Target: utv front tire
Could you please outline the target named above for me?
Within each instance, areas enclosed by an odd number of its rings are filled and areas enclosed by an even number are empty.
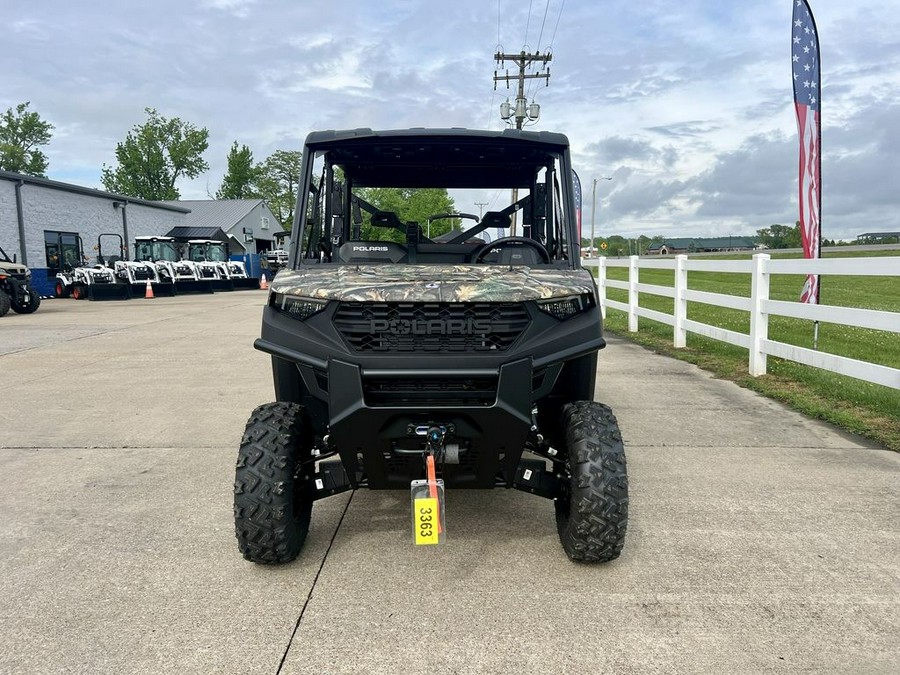
[[[277,402],[260,406],[253,411],[247,423],[238,455],[234,488],[234,517],[239,549],[245,559],[262,564],[286,563],[297,557],[308,534],[312,507],[312,492],[311,477],[301,474],[304,469],[312,473],[312,463],[302,465],[303,461],[311,459],[312,436],[305,409],[294,403]]]
[[[11,300],[8,294],[0,288],[0,317],[4,316],[9,312],[11,305]]]
[[[564,406],[563,411],[563,430],[565,434],[568,480],[562,495],[555,501],[558,532],[563,548],[570,559],[577,562],[594,563],[608,562],[617,558],[622,551],[627,527],[628,507],[628,483],[624,447],[616,419],[609,407],[591,401],[580,401]]]
[[[16,313],[23,314],[29,314],[34,312],[39,308],[41,301],[41,297],[33,288],[29,288],[29,300],[25,303],[21,303],[12,299],[11,306]]]

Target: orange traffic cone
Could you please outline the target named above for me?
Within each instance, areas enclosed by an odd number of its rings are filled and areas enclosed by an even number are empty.
[[[151,281],[148,279],[146,283],[145,292],[145,298],[154,298],[154,295],[152,287]]]
[[[259,286],[259,288],[264,290],[268,289],[268,284],[267,279],[265,273],[263,273],[260,279]]]

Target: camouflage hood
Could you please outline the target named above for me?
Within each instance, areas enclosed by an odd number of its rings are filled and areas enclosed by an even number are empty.
[[[311,266],[296,270],[284,269],[279,272],[270,286],[272,292],[297,296],[348,301],[378,302],[405,301],[428,302],[513,302],[560,297],[593,292],[595,287],[591,274],[586,270],[537,269],[521,266],[511,267],[496,265],[426,265],[389,264],[385,265],[369,265]]]

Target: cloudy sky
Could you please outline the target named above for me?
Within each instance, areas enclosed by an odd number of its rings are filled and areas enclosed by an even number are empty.
[[[299,149],[309,130],[352,127],[401,128],[416,126],[502,128],[498,107],[508,93],[502,84],[493,92],[494,54],[498,44],[507,52],[552,50],[550,86],[529,83],[530,96],[542,106],[536,129],[566,132],[573,146],[576,168],[585,186],[585,225],[591,227],[591,178],[613,177],[598,183],[595,228],[599,234],[694,236],[750,234],[772,223],[791,223],[797,219],[797,139],[791,87],[791,0],[643,0],[453,0],[449,2],[402,0],[158,0],[152,4],[105,0],[0,0],[4,16],[0,111],[25,101],[56,128],[48,152],[50,178],[99,188],[101,166],[114,164],[114,147],[135,124],[143,123],[145,106],[209,129],[208,173],[179,185],[183,198],[204,198],[219,187],[232,141],[249,145],[258,161],[277,149]],[[823,229],[825,238],[848,239],[867,231],[900,230],[900,0],[812,0],[821,39],[823,70]]]

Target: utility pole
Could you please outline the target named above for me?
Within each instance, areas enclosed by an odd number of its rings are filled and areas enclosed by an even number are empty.
[[[505,75],[498,75],[497,71],[494,72],[494,85],[495,91],[497,82],[506,82],[508,88],[511,80],[516,79],[518,83],[515,107],[511,108],[508,101],[501,105],[501,116],[505,121],[514,115],[517,129],[522,129],[526,119],[536,123],[540,113],[540,106],[533,102],[528,106],[524,90],[525,79],[545,79],[545,86],[549,85],[550,70],[548,65],[546,71],[528,74],[524,71],[533,63],[540,62],[543,66],[552,60],[552,54],[527,53],[523,51],[518,54],[507,54],[500,52],[495,53],[495,59],[498,65],[503,66],[506,61],[511,61],[519,68],[519,73],[511,76],[508,69]]]
[[[483,215],[483,208],[489,204],[489,203],[485,202],[483,203],[479,202],[475,202],[475,205],[479,207],[479,221],[480,221]]]
[[[518,80],[517,94],[514,106],[507,100],[500,107],[501,117],[505,122],[514,116],[516,129],[522,129],[527,120],[533,123],[537,122],[540,115],[540,106],[532,100],[530,106],[525,95],[524,84],[526,79],[545,79],[545,86],[549,85],[550,70],[548,65],[545,71],[530,74],[526,74],[526,69],[534,63],[540,63],[543,67],[552,60],[552,54],[528,53],[523,50],[518,54],[508,54],[498,51],[495,55],[495,60],[499,66],[504,66],[507,61],[511,61],[519,70],[518,74],[511,75],[507,69],[505,75],[499,75],[496,69],[494,73],[494,89],[496,90],[497,82],[504,81],[509,89],[510,80]],[[516,220],[517,212],[513,212],[511,225],[510,236],[516,236]],[[514,188],[512,192],[512,203],[518,202],[518,189]]]
[[[596,191],[598,180],[612,180],[612,177],[604,177],[593,179],[592,194],[592,203],[591,226],[591,239],[589,244],[592,256],[594,253],[595,229],[596,198]]]

